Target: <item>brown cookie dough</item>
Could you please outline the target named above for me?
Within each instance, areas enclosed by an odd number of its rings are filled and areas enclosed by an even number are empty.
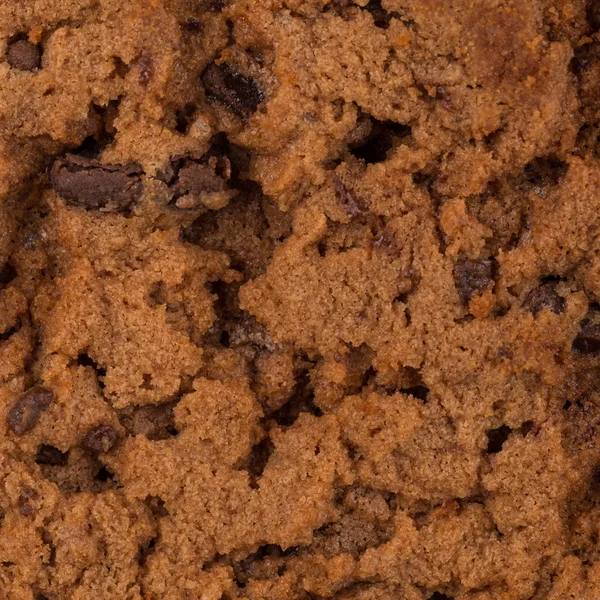
[[[600,11],[592,0],[54,0],[0,1],[0,600],[599,600],[600,586]]]

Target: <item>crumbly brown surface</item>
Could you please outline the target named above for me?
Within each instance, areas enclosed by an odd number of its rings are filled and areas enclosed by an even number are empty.
[[[591,0],[0,0],[0,600],[599,600],[600,589],[600,4]]]

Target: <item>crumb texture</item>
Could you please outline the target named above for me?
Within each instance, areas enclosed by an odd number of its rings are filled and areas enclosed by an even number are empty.
[[[589,0],[0,0],[0,600],[599,600],[600,587],[600,7]]]

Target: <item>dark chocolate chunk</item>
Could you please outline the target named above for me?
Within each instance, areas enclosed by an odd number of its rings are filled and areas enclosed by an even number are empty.
[[[115,444],[118,438],[118,434],[112,426],[105,424],[101,424],[87,432],[81,443],[82,447],[92,453],[97,454],[108,452]]]
[[[41,48],[25,39],[21,39],[9,44],[6,55],[6,60],[11,67],[22,71],[32,71],[36,70],[40,67],[41,57]]]
[[[556,291],[556,286],[555,282],[543,283],[540,287],[531,291],[527,296],[523,305],[525,309],[530,311],[533,315],[537,315],[538,312],[545,308],[557,314],[561,314],[564,310],[565,304],[564,300]]]
[[[7,421],[8,426],[16,435],[23,435],[32,429],[36,425],[44,411],[48,409],[53,399],[53,392],[41,386],[36,386],[23,393],[8,414]]]
[[[334,178],[335,194],[338,201],[342,206],[347,215],[352,218],[368,214],[368,210],[363,200],[350,189],[337,174]]]
[[[455,264],[453,272],[456,288],[461,298],[464,302],[468,302],[475,293],[486,289],[493,279],[493,264],[491,260],[481,260],[461,259]]]
[[[104,165],[95,160],[72,155],[68,155],[54,163],[50,177],[53,188],[57,194],[71,205],[84,208],[88,210],[99,210],[105,212],[114,212],[128,210],[139,198],[142,192],[141,171],[139,165]]]
[[[259,104],[265,100],[264,93],[252,78],[241,74],[225,64],[218,65],[212,62],[204,71],[200,77],[208,98],[220,102],[241,118],[249,118],[256,110]]]
[[[594,322],[587,318],[581,322],[582,327],[575,339],[572,346],[575,351],[582,354],[591,354],[600,352],[600,323]]]
[[[59,466],[63,466],[67,464],[68,460],[68,453],[64,453],[54,446],[43,444],[39,447],[35,460],[38,465]]]

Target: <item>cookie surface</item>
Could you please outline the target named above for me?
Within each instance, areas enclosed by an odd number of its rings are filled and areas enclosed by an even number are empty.
[[[597,600],[600,595],[600,9],[583,0],[133,0],[0,0],[0,598],[4,600],[322,600]]]

